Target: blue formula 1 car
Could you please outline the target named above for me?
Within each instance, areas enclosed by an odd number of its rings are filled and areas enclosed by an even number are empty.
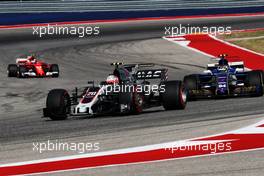
[[[228,61],[223,57],[221,57],[218,63],[210,64],[207,65],[207,69],[201,74],[193,74],[185,76],[184,79],[185,87],[187,91],[187,95],[189,100],[194,100],[200,98],[210,98],[225,97],[248,96],[263,96],[264,78],[264,72],[261,70],[256,70],[246,71],[244,67],[244,62],[232,62],[228,63]]]

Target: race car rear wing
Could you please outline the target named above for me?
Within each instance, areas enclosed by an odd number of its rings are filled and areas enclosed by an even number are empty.
[[[211,64],[207,64],[207,66],[206,70],[212,70],[210,71],[217,69],[218,65],[218,63],[213,63]]]
[[[242,61],[238,61],[240,62],[231,62],[230,61],[229,66],[233,68],[237,68],[244,69],[244,62]]]
[[[137,63],[135,64],[127,64],[123,65],[125,69],[126,69],[138,80],[155,79],[167,80],[168,76],[167,71],[168,73],[168,69],[143,69],[149,67],[153,67],[156,65],[153,63]]]
[[[167,80],[168,76],[168,69],[150,69],[146,70],[139,70],[134,74],[136,75],[134,75],[137,80],[155,79],[161,79],[162,81]]]
[[[238,61],[240,62],[229,62],[229,66],[232,68],[237,69],[244,69],[244,62],[242,61]],[[218,63],[213,63],[211,64],[207,64],[207,70],[212,70],[216,69],[219,65]]]
[[[16,60],[16,64],[25,63],[26,63],[28,59],[26,58],[17,58]]]
[[[137,64],[125,64],[124,67],[126,69],[130,72],[134,72],[135,74],[135,70],[137,70],[144,67],[153,67],[156,65],[152,63],[139,63]]]

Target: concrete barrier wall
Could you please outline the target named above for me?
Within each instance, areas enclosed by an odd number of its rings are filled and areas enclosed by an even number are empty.
[[[264,12],[264,0],[253,0],[249,1],[245,0],[241,1],[231,0],[217,0],[213,1],[211,0],[197,1],[191,0],[165,1],[154,1],[148,0],[144,1],[140,0],[136,1],[114,1],[99,0],[95,1],[51,1],[33,2],[35,1],[19,3],[21,2],[0,2],[0,25],[6,25],[29,24],[39,23],[62,22],[77,21],[100,20],[110,20],[121,19],[142,18],[156,17],[185,16],[208,15],[223,14],[250,13],[257,13]]]

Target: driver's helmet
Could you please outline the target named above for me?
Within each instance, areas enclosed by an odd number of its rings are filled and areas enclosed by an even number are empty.
[[[106,80],[106,83],[109,84],[119,84],[119,78],[117,76],[113,75],[109,75]]]
[[[218,71],[223,72],[227,72],[228,70],[228,66],[226,65],[221,65],[223,66],[218,66]]]
[[[219,71],[223,71],[226,72],[227,71],[229,67],[228,62],[226,59],[223,58],[219,60],[218,69]]]
[[[36,59],[34,55],[30,55],[32,56],[28,56],[28,58],[27,58],[29,62],[34,63],[36,63]]]

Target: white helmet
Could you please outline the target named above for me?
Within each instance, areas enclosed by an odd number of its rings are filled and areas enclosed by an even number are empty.
[[[113,75],[109,75],[106,80],[106,83],[109,84],[119,84],[119,78],[117,76]]]

